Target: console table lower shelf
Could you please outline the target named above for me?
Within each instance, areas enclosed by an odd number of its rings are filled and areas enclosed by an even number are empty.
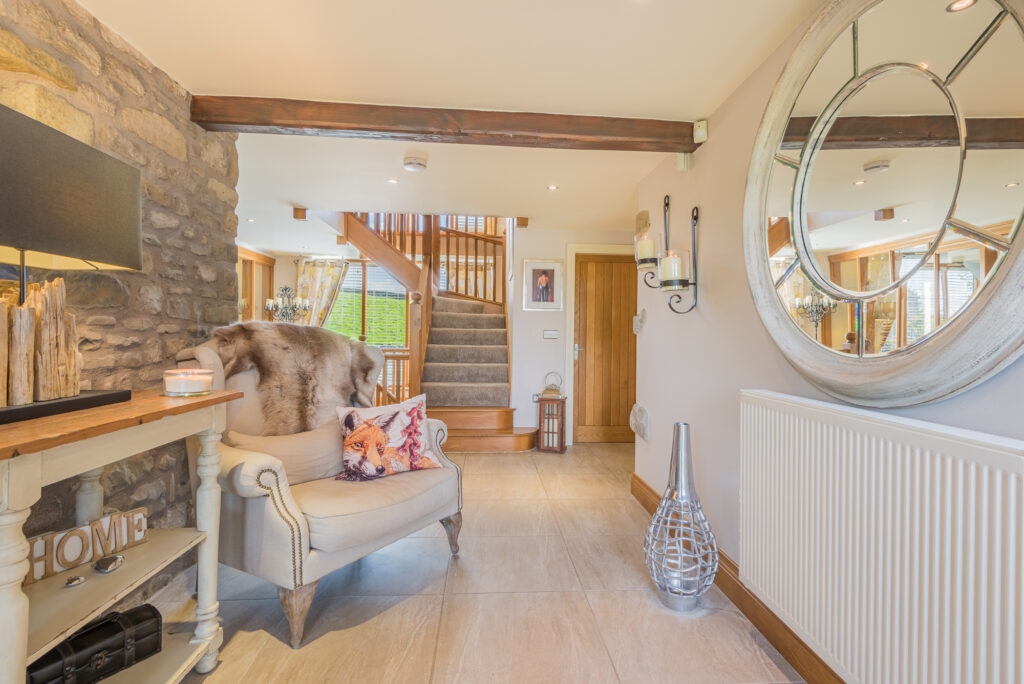
[[[109,607],[129,594],[169,564],[206,539],[206,534],[193,528],[174,529],[150,529],[148,542],[124,551],[125,561],[121,568],[109,574],[99,574],[86,565],[65,571],[30,585],[24,590],[29,599],[29,622],[28,661],[32,662],[93,619],[103,614]],[[84,575],[87,581],[77,587],[65,588],[65,580],[72,575]]]
[[[195,624],[185,633],[179,625],[164,624],[161,651],[106,680],[134,684],[176,684],[193,668],[204,674],[214,668],[222,639],[216,594],[220,496],[218,443],[225,423],[225,403],[241,397],[240,392],[218,391],[202,397],[170,398],[151,392],[137,393],[127,402],[0,426],[0,621],[4,637],[0,642],[0,684],[19,684],[25,682],[25,667],[140,586],[193,548],[198,549]],[[103,489],[99,483],[103,466],[191,435],[198,436],[199,447],[194,466],[199,483],[195,493],[196,528],[150,529],[148,541],[123,551],[125,563],[110,574],[95,573],[89,564],[80,566],[22,587],[29,566],[29,547],[22,528],[32,506],[39,501],[43,486],[77,476],[76,520],[80,525],[103,517]],[[86,576],[86,583],[68,589],[64,584],[69,575]]]

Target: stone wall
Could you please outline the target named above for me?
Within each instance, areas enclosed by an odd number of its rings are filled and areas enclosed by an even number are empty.
[[[144,389],[159,386],[163,369],[172,367],[178,350],[206,340],[212,328],[237,320],[235,260],[237,155],[234,135],[206,132],[190,122],[190,94],[72,0],[0,0],[0,102],[140,169],[142,177],[143,268],[141,272],[71,272],[62,274],[67,280],[69,305],[78,318],[83,365],[83,387]],[[185,526],[191,517],[191,497],[184,446],[178,443],[108,467],[101,480],[107,493],[106,506],[123,510],[140,505],[149,507],[152,526]],[[73,481],[47,487],[24,528],[29,535],[74,525]]]

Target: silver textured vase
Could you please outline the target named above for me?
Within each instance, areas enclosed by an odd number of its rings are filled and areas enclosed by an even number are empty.
[[[695,488],[690,447],[689,424],[677,422],[674,426],[672,453],[668,485],[645,536],[644,548],[647,566],[658,591],[659,598],[665,606],[673,610],[686,611],[696,608],[700,597],[710,588],[718,568],[718,552],[715,538],[701,506]]]

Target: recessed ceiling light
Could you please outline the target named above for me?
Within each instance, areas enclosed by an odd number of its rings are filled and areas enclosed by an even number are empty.
[[[558,186],[556,185],[548,185],[547,188],[550,191],[554,191],[558,190]]]
[[[955,0],[945,7],[947,12],[958,12],[969,8],[976,4],[977,0]]]
[[[388,180],[387,178],[387,183],[392,184],[396,184],[398,183],[398,179],[394,178],[389,178]]]
[[[1016,181],[1014,182],[1007,183],[1005,187],[1009,188],[1013,188],[1019,186],[1021,182]]]
[[[255,222],[255,218],[248,218],[246,222],[253,223]]]
[[[854,185],[861,186],[865,184],[866,184],[866,180],[860,179],[854,181]]]
[[[902,221],[900,222],[904,223],[908,223],[909,221],[909,219],[908,218],[904,218],[900,220]]]

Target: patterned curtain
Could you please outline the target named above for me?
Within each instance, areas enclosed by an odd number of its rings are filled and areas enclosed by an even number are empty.
[[[296,322],[305,325],[323,326],[332,308],[339,289],[348,269],[348,263],[342,259],[314,259],[302,258],[298,266],[297,277],[296,297],[309,300],[310,310],[300,314]]]

